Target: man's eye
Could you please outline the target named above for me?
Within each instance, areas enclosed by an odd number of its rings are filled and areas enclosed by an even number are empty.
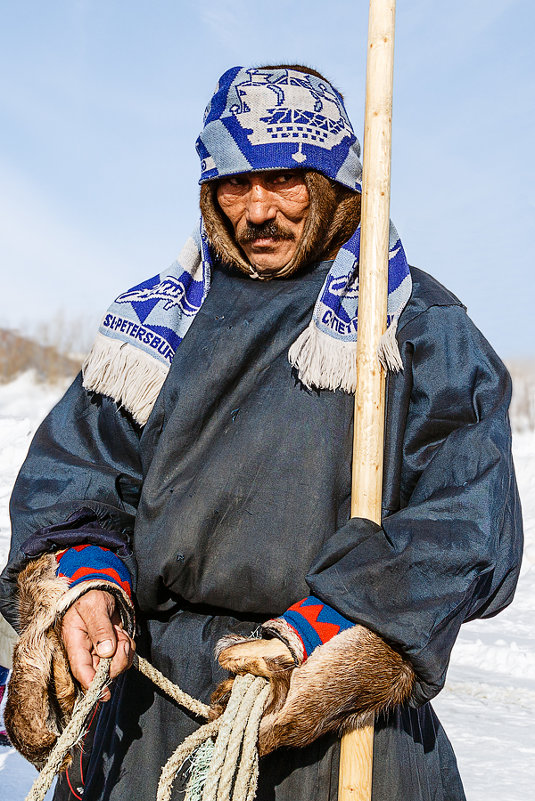
[[[278,175],[273,177],[272,183],[279,186],[287,184],[295,180],[295,174],[290,172],[288,173],[282,173]]]
[[[244,178],[240,176],[233,176],[228,179],[227,179],[229,184],[233,186],[240,186],[244,184],[245,182]]]

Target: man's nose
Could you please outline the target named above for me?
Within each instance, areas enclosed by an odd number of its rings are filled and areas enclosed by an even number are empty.
[[[253,180],[250,190],[248,193],[246,203],[246,217],[248,222],[255,224],[260,224],[272,219],[276,216],[277,209],[274,203],[273,193],[268,190],[260,181]]]

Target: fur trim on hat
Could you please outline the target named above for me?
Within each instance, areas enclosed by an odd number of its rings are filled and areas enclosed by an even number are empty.
[[[95,589],[111,592],[117,600],[124,628],[131,634],[134,628],[134,613],[131,601],[123,590],[111,582],[96,580],[84,582],[70,589],[67,578],[56,576],[57,563],[54,555],[46,554],[28,563],[18,577],[19,599],[19,614],[21,635],[14,649],[13,664],[4,716],[6,730],[14,747],[40,770],[43,766],[50,751],[70,718],[77,697],[81,690],[72,676],[61,634],[61,617],[82,594]],[[66,760],[62,768],[67,767],[70,760]]]
[[[310,198],[310,207],[302,235],[292,259],[276,274],[277,278],[287,277],[301,268],[326,258],[333,258],[340,246],[350,239],[360,221],[360,194],[330,180],[318,172],[311,170],[305,170],[304,175]],[[268,281],[272,276],[268,275],[259,275],[245,258],[242,251],[236,242],[232,226],[220,208],[217,199],[217,180],[200,185],[200,206],[206,231],[210,244],[217,255],[224,263],[230,264],[246,274]]]

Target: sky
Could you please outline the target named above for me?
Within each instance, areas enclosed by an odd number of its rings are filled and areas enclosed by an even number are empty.
[[[4,289],[0,298],[0,325],[33,332],[40,323],[62,317],[90,333],[115,295],[169,266],[198,219],[198,162],[194,147],[205,107],[220,75],[230,66],[281,62],[304,63],[318,68],[344,93],[348,111],[359,138],[363,129],[368,3],[364,0],[274,0],[263,4],[242,0],[62,0],[0,0],[0,273]],[[532,309],[535,286],[532,266],[534,158],[535,76],[532,33],[535,22],[535,7],[531,0],[451,0],[447,3],[407,0],[397,10],[393,128],[391,216],[401,236],[410,263],[430,272],[465,302],[472,317],[503,358],[534,356]]]

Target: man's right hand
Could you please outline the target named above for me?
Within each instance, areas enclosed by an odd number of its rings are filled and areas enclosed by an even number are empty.
[[[115,598],[112,594],[101,590],[90,590],[79,598],[66,612],[62,621],[62,635],[72,673],[83,689],[87,690],[95,674],[100,658],[112,657],[110,669],[110,679],[114,678],[131,666],[135,651],[135,644],[133,640],[122,627],[121,621]],[[102,691],[101,700],[107,701],[112,697],[108,687]]]

